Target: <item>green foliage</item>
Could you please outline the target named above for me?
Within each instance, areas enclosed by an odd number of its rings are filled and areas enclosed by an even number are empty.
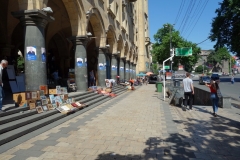
[[[158,74],[158,70],[157,65],[156,63],[153,63],[151,67],[151,69],[154,74]]]
[[[220,63],[221,65],[222,61],[222,60],[226,60],[230,59],[231,56],[229,52],[226,47],[222,47],[224,48],[220,48],[216,51],[212,51],[207,58],[207,61],[211,63],[214,63],[214,66],[216,63]],[[232,62],[234,63],[235,60],[233,58]]]
[[[172,48],[192,47],[193,51],[193,54],[194,55],[185,57],[183,56],[174,57],[173,62],[174,62],[173,67],[174,68],[178,67],[179,62],[180,63],[183,65],[184,65],[186,71],[191,72],[192,68],[197,62],[199,58],[199,54],[201,51],[201,49],[195,44],[182,38],[178,30],[177,32],[171,24],[166,24],[161,28],[160,28],[154,36],[154,38],[156,42],[153,46],[152,53],[153,57],[153,61],[155,61],[161,64],[162,64],[164,60],[170,57],[170,42],[171,38],[169,37],[172,37]],[[163,27],[166,26],[168,27]]]
[[[212,20],[212,27],[211,32],[209,37],[212,41],[216,41],[215,48],[216,50],[225,46],[232,52],[237,54],[240,55],[240,40],[239,42],[240,26],[239,20],[240,14],[240,0],[223,0],[223,2],[218,4],[220,4],[220,8],[219,8],[214,12],[218,15]]]
[[[209,70],[209,68],[208,67],[204,65],[205,66],[201,65],[195,68],[195,72],[199,73],[203,73],[203,71],[204,69],[204,72],[208,72]]]
[[[24,68],[24,57],[20,56],[17,58],[17,68],[23,70]]]
[[[195,68],[195,72],[196,72],[200,73],[203,72],[203,66],[201,65]]]

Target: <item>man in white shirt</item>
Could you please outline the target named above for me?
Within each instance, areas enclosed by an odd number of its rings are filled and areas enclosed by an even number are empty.
[[[190,80],[190,73],[186,73],[186,77],[187,78],[183,79],[184,95],[185,100],[184,101],[184,105],[183,110],[186,111],[186,109],[188,101],[189,99],[189,109],[191,112],[192,108],[192,104],[194,92],[193,82],[191,78]]]
[[[4,95],[3,86],[2,79],[2,75],[3,71],[2,70],[8,66],[8,61],[6,60],[2,60],[0,64],[0,112],[4,112],[2,109],[2,102]]]

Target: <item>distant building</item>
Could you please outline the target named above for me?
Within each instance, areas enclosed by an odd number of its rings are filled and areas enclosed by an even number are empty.
[[[200,58],[199,58],[198,62],[195,64],[195,68],[199,66],[204,64],[204,59],[206,63],[207,61],[207,59],[208,55],[214,50],[201,50],[200,56],[202,57]]]

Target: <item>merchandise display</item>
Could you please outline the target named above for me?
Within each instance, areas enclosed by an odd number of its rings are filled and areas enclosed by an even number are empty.
[[[39,87],[39,91],[26,92],[16,93],[13,94],[13,99],[18,106],[21,107],[28,107],[31,109],[29,110],[35,109],[39,113],[45,112],[51,110],[56,109],[60,112],[64,114],[68,114],[69,113],[74,112],[79,109],[81,109],[88,106],[79,102],[75,102],[74,98],[69,98],[68,95],[67,89],[66,87],[56,86],[56,89],[47,89],[48,87],[43,85]]]

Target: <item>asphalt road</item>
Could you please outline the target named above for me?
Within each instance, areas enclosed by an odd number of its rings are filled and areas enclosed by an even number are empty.
[[[232,85],[229,78],[220,78],[220,84],[219,82],[220,89],[222,93],[222,94],[227,95],[228,95],[234,99],[235,100],[240,102],[240,78],[234,78],[238,80],[238,82],[236,82],[233,84]],[[195,80],[194,82],[194,86],[195,86],[202,89],[209,89],[204,85],[199,85],[198,80]]]

